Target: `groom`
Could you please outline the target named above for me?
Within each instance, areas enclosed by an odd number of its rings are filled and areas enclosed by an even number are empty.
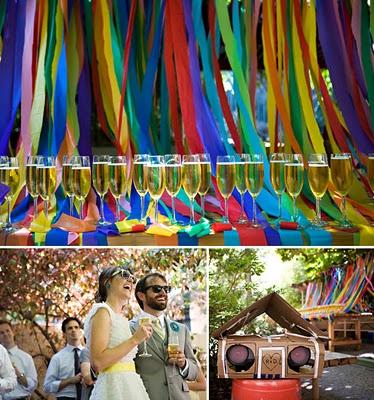
[[[186,380],[195,380],[198,372],[198,367],[192,348],[190,334],[185,325],[170,320],[164,314],[168,301],[168,294],[170,290],[165,277],[157,272],[146,275],[137,283],[135,291],[136,298],[143,312],[130,322],[132,330],[136,329],[141,318],[151,317],[153,326],[153,334],[147,342],[147,351],[152,357],[139,357],[144,351],[144,343],[140,344],[135,362],[137,371],[141,376],[149,396],[151,400],[185,400],[190,399],[188,386]],[[178,336],[179,351],[169,356],[167,348],[170,336]]]

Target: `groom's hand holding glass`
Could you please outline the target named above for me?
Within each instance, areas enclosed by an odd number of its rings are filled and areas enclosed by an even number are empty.
[[[169,343],[168,348],[168,352],[169,356],[168,360],[169,364],[172,364],[179,367],[180,369],[184,369],[186,365],[186,359],[185,355],[181,350],[179,346],[180,345],[170,345]]]

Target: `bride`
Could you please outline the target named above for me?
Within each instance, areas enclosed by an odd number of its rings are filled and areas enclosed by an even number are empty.
[[[84,325],[84,332],[87,339],[87,346],[90,352],[91,365],[99,374],[92,393],[90,400],[150,400],[140,377],[136,372],[133,360],[137,352],[137,346],[152,335],[152,328],[150,324],[140,326],[132,336],[128,321],[122,314],[122,308],[128,302],[133,290],[135,279],[130,269],[126,267],[110,267],[101,272],[99,279],[99,289],[96,295],[96,303],[89,313]]]

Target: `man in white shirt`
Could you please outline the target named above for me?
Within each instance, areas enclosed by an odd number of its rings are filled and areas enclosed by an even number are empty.
[[[80,353],[83,348],[81,344],[82,336],[81,324],[78,318],[70,317],[63,321],[62,326],[62,330],[67,342],[66,346],[52,357],[47,370],[44,383],[44,388],[45,392],[52,394],[59,400],[68,400],[75,399],[80,400],[82,387],[82,377],[80,371],[80,366],[79,359]]]
[[[18,348],[15,342],[13,329],[9,321],[5,320],[0,320],[0,343],[5,347],[8,352],[10,359],[15,371],[17,379],[17,385],[13,390],[3,395],[3,400],[23,400],[29,398],[37,386],[37,374],[33,358],[27,353]]]
[[[16,375],[8,354],[6,349],[0,344],[0,399],[3,394],[12,390],[15,388],[17,381]]]
[[[135,362],[137,371],[141,376],[149,396],[151,400],[186,400],[190,399],[189,388],[186,380],[196,380],[199,369],[192,347],[190,333],[185,325],[171,320],[164,314],[168,301],[168,294],[171,289],[163,275],[157,272],[144,276],[136,285],[135,294],[138,302],[143,312],[136,318],[130,322],[132,331],[136,329],[141,319],[145,317],[151,318],[153,326],[152,336],[147,341],[147,352],[152,355],[148,357],[141,356],[144,351],[144,343],[140,344]],[[168,348],[171,343],[178,348],[169,353]]]

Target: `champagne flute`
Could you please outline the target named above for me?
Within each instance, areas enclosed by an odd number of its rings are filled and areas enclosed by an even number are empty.
[[[147,181],[146,172],[147,174],[146,167],[148,163],[149,154],[135,154],[133,164],[133,181],[135,188],[139,195],[141,199],[141,215],[140,217],[141,221],[145,221],[146,218],[145,213],[145,197],[147,193]]]
[[[229,223],[228,208],[228,199],[232,192],[234,188],[235,182],[235,156],[225,156],[217,156],[217,168],[216,172],[217,176],[217,185],[219,190],[221,194],[224,199],[224,209],[225,213],[222,219],[222,223]]]
[[[246,224],[248,221],[244,212],[244,196],[247,189],[245,178],[245,171],[246,165],[249,161],[249,154],[241,154],[236,157],[235,166],[235,185],[241,197],[241,212],[239,218],[237,222],[240,224]]]
[[[89,156],[76,156],[72,158],[72,178],[73,186],[72,184],[73,193],[80,203],[79,219],[83,219],[83,205],[86,198],[90,190],[91,186],[91,177],[90,160]]]
[[[155,224],[158,224],[158,202],[165,188],[165,161],[164,156],[157,155],[153,156],[149,156],[147,167],[147,186],[151,197],[155,203]]]
[[[181,156],[178,154],[166,154],[165,157],[165,169],[166,189],[171,197],[172,201],[172,217],[171,224],[177,224],[176,216],[175,211],[175,197],[178,193],[181,187],[182,180],[181,179],[182,175],[182,171]]]
[[[342,153],[338,154],[331,154],[331,178],[336,190],[342,197],[342,205],[341,210],[342,214],[342,218],[337,224],[338,227],[345,228],[349,228],[354,227],[347,218],[346,201],[346,197],[352,185],[353,181],[352,163],[351,158],[351,154],[347,153]]]
[[[38,158],[37,175],[37,179],[39,187],[39,193],[44,202],[44,212],[47,219],[48,219],[48,211],[49,201],[54,192],[55,192],[57,179],[55,157],[51,156],[41,156]]]
[[[38,212],[37,207],[39,192],[39,184],[37,178],[38,156],[28,156],[26,166],[26,184],[27,190],[33,200],[34,216],[34,220],[36,219]]]
[[[368,157],[367,172],[369,184],[372,191],[374,192],[374,153],[371,153],[367,155],[369,156]]]
[[[179,340],[178,335],[172,333],[169,335],[168,344],[168,352],[169,358],[174,358],[179,351]],[[176,374],[176,365],[177,364],[173,363],[173,376],[177,375]]]
[[[291,218],[293,222],[298,222],[298,212],[296,202],[296,200],[300,193],[302,189],[304,180],[304,165],[303,158],[302,154],[288,154],[286,158],[285,169],[285,182],[286,188],[293,200],[293,214]]]
[[[150,325],[152,322],[150,317],[149,317],[144,316],[139,318],[139,325],[141,326],[146,325]],[[144,346],[143,353],[139,354],[139,357],[152,357],[152,355],[147,352],[147,340],[144,340]]]
[[[109,168],[110,172],[110,189],[115,199],[116,203],[116,222],[120,221],[120,207],[119,203],[121,195],[126,194],[127,186],[127,161],[126,156],[115,156],[110,158]]]
[[[263,186],[264,170],[263,158],[262,154],[249,154],[249,162],[245,166],[245,177],[247,189],[252,197],[253,213],[253,217],[250,225],[254,228],[260,228],[264,226],[257,221],[257,212],[256,205],[255,201],[261,190]]]
[[[190,225],[194,225],[195,223],[194,209],[193,205],[194,199],[199,189],[201,182],[201,166],[199,160],[199,156],[195,154],[196,155],[183,155],[182,168],[182,184],[184,189],[190,200]]]
[[[20,172],[19,168],[18,159],[14,157],[8,157],[8,164],[4,164],[2,167],[3,176],[2,183],[6,184],[10,189],[5,198],[7,201],[7,222],[4,228],[6,232],[10,233],[16,230],[15,229],[12,224],[11,219],[11,201],[16,192],[19,185],[20,177]]]
[[[285,170],[286,154],[282,153],[272,153],[270,159],[270,172],[271,182],[274,190],[277,195],[278,199],[278,218],[272,223],[276,226],[279,226],[281,221],[282,203],[282,195],[285,190]]]
[[[316,199],[316,217],[312,222],[314,227],[318,229],[323,227],[327,225],[327,223],[321,219],[320,200],[324,195],[327,189],[329,178],[329,170],[327,156],[326,154],[310,154],[308,160],[308,179],[311,190]]]
[[[109,156],[104,155],[100,156],[93,156],[93,164],[92,168],[93,178],[93,185],[96,191],[100,198],[100,218],[98,224],[103,226],[110,225],[110,222],[106,221],[104,213],[104,201],[105,195],[108,191],[109,187]]]
[[[209,190],[211,182],[211,164],[210,155],[206,153],[204,154],[198,154],[199,161],[201,170],[201,181],[198,192],[200,196],[201,200],[202,217],[205,217],[205,197]]]
[[[73,174],[72,167],[73,169],[72,160],[68,155],[64,155],[63,157],[62,168],[62,179],[63,187],[65,194],[69,199],[69,215],[73,215],[74,196],[73,185]]]
[[[0,156],[0,183],[7,185],[8,179],[8,170],[5,168],[9,165],[8,164],[9,161],[7,156]],[[2,230],[5,226],[6,222],[1,221],[1,223],[0,223]],[[0,214],[1,216],[1,212]]]

